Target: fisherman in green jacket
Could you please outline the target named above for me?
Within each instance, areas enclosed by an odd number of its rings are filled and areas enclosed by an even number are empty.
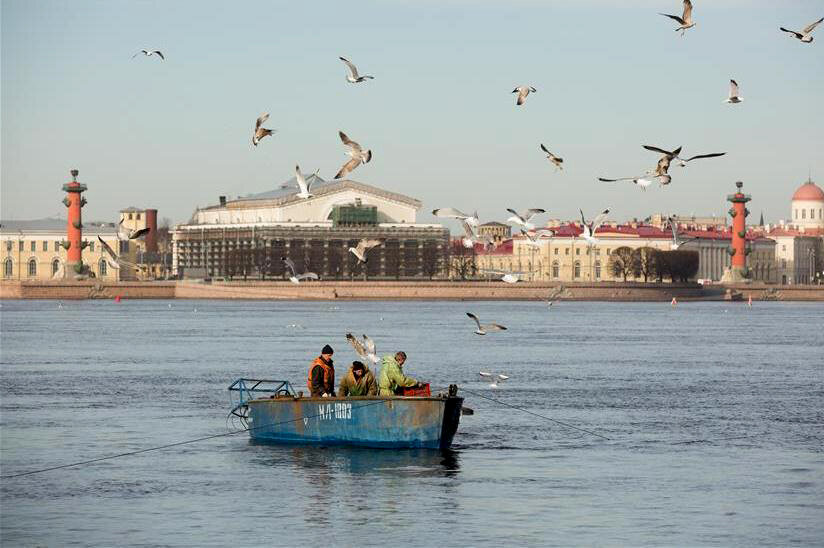
[[[376,382],[373,373],[361,361],[354,361],[348,372],[342,378],[337,395],[340,397],[361,396],[374,396],[377,392]]]
[[[382,365],[379,377],[379,396],[394,396],[398,387],[411,387],[419,384],[417,380],[404,374],[402,370],[402,366],[406,360],[406,355],[404,351],[399,351],[393,356],[387,355],[382,358]]]

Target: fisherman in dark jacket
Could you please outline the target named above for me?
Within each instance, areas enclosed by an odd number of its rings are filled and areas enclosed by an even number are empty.
[[[310,366],[307,384],[311,397],[336,397],[334,389],[335,385],[335,377],[334,366],[332,356],[334,352],[331,346],[327,344],[323,348],[320,356],[316,358]]]

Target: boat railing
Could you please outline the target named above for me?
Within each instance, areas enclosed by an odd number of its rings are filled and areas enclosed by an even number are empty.
[[[228,389],[230,393],[230,400],[233,410],[246,405],[248,401],[262,397],[276,397],[281,396],[294,397],[297,395],[293,387],[289,381],[266,379],[262,379],[240,378],[233,382]]]

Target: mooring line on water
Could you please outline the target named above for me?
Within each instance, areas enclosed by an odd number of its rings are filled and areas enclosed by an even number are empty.
[[[263,428],[267,428],[300,421],[306,419],[311,419],[330,414],[328,413],[318,413],[314,415],[304,415],[297,418],[259,426],[247,427],[236,431],[220,433],[182,441],[111,455],[65,464],[13,474],[5,475],[0,476],[0,479],[8,479],[37,474],[62,469],[90,464],[98,462],[150,452],[209,440],[224,437],[235,435],[241,433]],[[355,410],[386,402],[382,399],[367,404],[355,406],[351,409]]]
[[[468,393],[488,400],[541,418],[561,425],[568,428],[586,433],[606,440],[610,440],[610,438],[586,429],[581,428],[547,416],[536,413],[515,405],[493,398],[484,395],[480,393],[469,390],[465,388],[461,388],[461,390]]]

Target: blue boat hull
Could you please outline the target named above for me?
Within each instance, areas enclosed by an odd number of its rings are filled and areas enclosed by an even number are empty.
[[[417,448],[446,449],[450,447],[460,419],[463,397],[384,397],[316,398],[279,397],[268,399],[257,399],[249,401],[248,425],[251,438],[257,442],[326,445],[343,445],[382,448]]]

